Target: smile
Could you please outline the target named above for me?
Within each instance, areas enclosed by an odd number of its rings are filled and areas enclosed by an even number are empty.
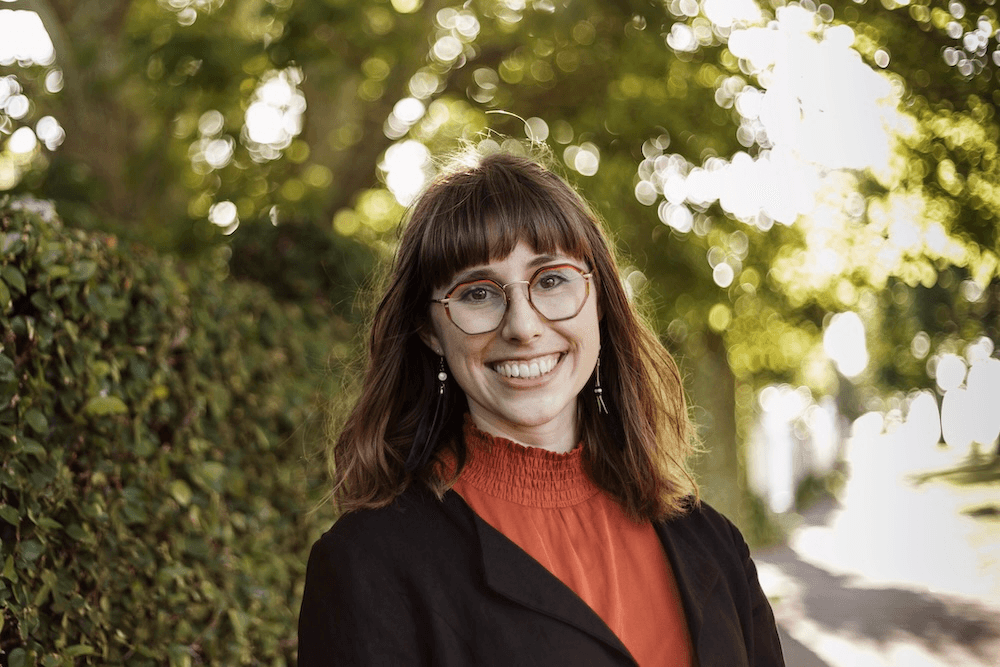
[[[503,361],[492,364],[493,370],[505,378],[535,378],[547,374],[553,370],[561,358],[561,354],[557,353],[528,360],[517,360]]]

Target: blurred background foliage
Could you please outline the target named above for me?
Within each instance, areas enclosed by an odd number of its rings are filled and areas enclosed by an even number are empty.
[[[565,174],[599,210],[620,246],[629,285],[683,365],[707,453],[697,462],[706,496],[758,540],[769,536],[768,512],[790,509],[773,487],[829,475],[851,419],[878,412],[884,428],[921,424],[923,437],[951,450],[950,464],[995,465],[998,376],[994,348],[998,338],[1000,170],[998,15],[993,3],[952,0],[789,2],[782,0],[237,0],[4,0],[0,8],[0,31],[10,46],[0,54],[0,189],[50,200],[72,226],[113,234],[194,266],[208,263],[222,285],[249,280],[281,303],[317,309],[346,322],[331,344],[352,341],[364,317],[354,301],[373,269],[391,253],[401,212],[443,156],[467,140],[488,150],[526,138],[547,143]],[[780,484],[760,433],[835,450],[796,462]],[[4,273],[0,301],[8,309],[18,296]],[[29,26],[48,38],[28,41]]]
[[[291,620],[297,614],[308,549],[316,533],[332,523],[331,509],[312,512],[324,490],[323,476],[307,474],[306,461],[321,469],[323,460],[312,448],[323,432],[322,407],[334,390],[347,352],[347,321],[318,306],[278,302],[257,284],[220,281],[227,249],[220,247],[201,266],[182,265],[141,245],[121,245],[116,237],[64,227],[50,202],[0,198],[0,248],[3,280],[11,292],[0,318],[3,349],[0,353],[0,588],[2,664],[8,665],[128,664],[132,665],[289,664],[296,652]]]

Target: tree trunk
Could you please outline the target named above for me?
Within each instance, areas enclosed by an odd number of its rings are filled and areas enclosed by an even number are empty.
[[[741,461],[741,444],[737,439],[736,422],[735,379],[728,365],[724,341],[720,335],[707,331],[703,336],[704,347],[700,354],[689,360],[688,367],[691,374],[688,385],[694,416],[704,451],[695,461],[694,467],[700,486],[703,499],[739,525],[745,520],[743,502],[746,488],[745,469]]]

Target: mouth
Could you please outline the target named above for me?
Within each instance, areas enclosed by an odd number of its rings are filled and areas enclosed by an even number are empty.
[[[560,353],[550,354],[531,359],[502,361],[491,364],[492,369],[501,376],[508,378],[525,378],[529,379],[544,376],[551,372],[561,360],[563,355]]]

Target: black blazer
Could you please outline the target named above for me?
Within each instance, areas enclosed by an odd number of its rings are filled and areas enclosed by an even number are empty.
[[[634,659],[600,617],[568,587],[510,540],[476,515],[456,492],[450,491],[441,502],[425,489],[410,488],[387,508],[345,514],[312,548],[299,621],[299,666],[360,665],[395,666],[430,665],[443,667],[472,665],[521,666],[590,666],[635,665]],[[655,525],[679,586],[697,664],[701,667],[770,667],[784,664],[771,608],[761,589],[745,542],[733,524],[704,504],[682,517]]]

